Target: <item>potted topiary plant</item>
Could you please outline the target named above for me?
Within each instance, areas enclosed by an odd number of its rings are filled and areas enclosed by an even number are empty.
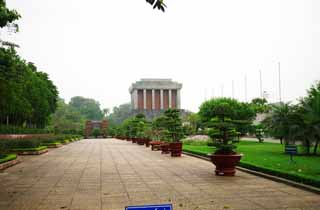
[[[132,120],[132,126],[133,134],[135,135],[138,145],[144,145],[144,131],[146,124],[146,122],[144,114],[137,114]]]
[[[164,126],[167,131],[166,135],[171,141],[169,145],[172,157],[177,157],[181,156],[182,152],[182,142],[180,142],[180,139],[182,139],[184,135],[183,130],[182,122],[180,116],[180,111],[176,109],[169,109],[164,112],[165,122]]]
[[[146,147],[150,147],[150,145],[151,139],[153,135],[153,130],[152,132],[151,126],[149,122],[147,122],[144,129],[144,139],[145,145]]]
[[[217,98],[206,102],[201,105],[199,113],[207,127],[209,127],[208,131],[208,135],[210,136],[214,143],[216,150],[214,153],[209,155],[213,164],[217,167],[215,171],[216,175],[233,176],[235,175],[235,167],[239,162],[242,155],[238,154],[234,151],[235,147],[233,140],[239,135],[235,128],[240,124],[249,123],[244,120],[237,120],[237,109],[239,105],[239,102],[233,99],[223,98]]]
[[[168,137],[168,131],[166,130],[162,130],[162,140],[160,146],[161,150],[161,154],[169,154],[170,152],[170,144],[171,140]]]

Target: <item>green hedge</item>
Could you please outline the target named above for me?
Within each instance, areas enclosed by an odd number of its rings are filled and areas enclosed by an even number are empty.
[[[18,149],[16,148],[23,149],[38,148],[42,146],[47,146],[45,145],[64,143],[69,142],[69,140],[78,139],[82,136],[76,135],[56,135],[54,136],[48,136],[40,137],[33,139],[7,139],[9,140],[4,139],[0,139],[0,154],[6,154],[13,150]]]
[[[15,154],[9,154],[5,155],[0,155],[0,164],[6,162],[13,160],[17,158],[17,155]]]
[[[45,146],[41,146],[37,147],[25,148],[15,148],[11,150],[14,151],[18,151],[16,152],[21,151],[39,151],[47,149],[47,147]]]
[[[53,131],[49,129],[44,129],[28,128],[15,126],[9,125],[0,125],[0,134],[42,134],[53,133]]]
[[[275,169],[268,168],[259,166],[245,162],[241,161],[239,164],[241,167],[256,171],[279,177],[294,181],[296,182],[305,184],[317,187],[320,187],[320,181],[316,180],[312,178],[301,174],[302,175],[298,175],[287,173],[286,172]]]

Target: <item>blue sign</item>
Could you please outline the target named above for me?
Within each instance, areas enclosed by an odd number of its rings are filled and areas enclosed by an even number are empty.
[[[172,204],[164,204],[160,205],[152,205],[136,206],[129,206],[124,209],[127,210],[172,210]]]

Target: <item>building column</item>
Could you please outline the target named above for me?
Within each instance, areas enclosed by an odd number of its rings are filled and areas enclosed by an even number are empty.
[[[172,91],[173,90],[169,89],[169,108],[172,108]]]
[[[152,110],[155,110],[155,91],[156,90],[152,89]]]
[[[164,105],[163,94],[163,89],[160,89],[160,109],[163,110],[164,109]]]
[[[139,90],[135,89],[133,91],[133,101],[134,109],[138,109],[138,91]]]
[[[147,108],[147,107],[146,100],[147,102],[146,91],[147,93],[146,89],[143,89],[143,107],[145,111]]]
[[[180,89],[178,89],[177,92],[176,101],[176,105],[177,109],[181,109],[181,104],[180,93]]]

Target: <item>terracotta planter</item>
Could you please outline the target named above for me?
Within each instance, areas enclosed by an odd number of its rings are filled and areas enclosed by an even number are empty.
[[[143,138],[138,138],[137,141],[138,145],[144,145],[144,143],[145,143]]]
[[[180,157],[182,153],[182,142],[172,142],[174,143],[170,143],[170,148],[172,158],[173,157]]]
[[[162,153],[161,151],[161,153],[164,154],[169,154],[170,152],[170,144],[168,143],[163,143],[160,145]]]
[[[151,148],[152,151],[156,150],[160,150],[161,149],[160,146],[162,142],[160,141],[152,141],[150,142]]]
[[[132,143],[136,143],[137,141],[137,139],[135,138],[130,138],[132,139]]]
[[[221,154],[211,154],[210,157],[212,162],[216,167],[215,171],[216,175],[221,176],[234,176],[236,172],[235,166],[236,168],[236,166],[239,162],[242,156],[243,155],[237,154],[231,154],[227,155]]]
[[[144,139],[145,145],[147,147],[151,146],[150,145],[151,140],[149,139]]]

